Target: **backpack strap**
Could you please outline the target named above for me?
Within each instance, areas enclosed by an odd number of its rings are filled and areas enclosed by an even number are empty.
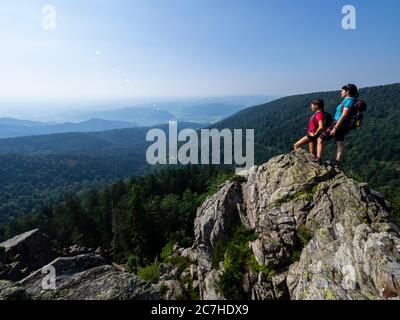
[[[353,101],[351,105],[350,104],[350,109],[352,109],[358,100],[357,98],[353,98]],[[341,113],[343,114],[345,106],[345,102],[344,100],[341,104]]]

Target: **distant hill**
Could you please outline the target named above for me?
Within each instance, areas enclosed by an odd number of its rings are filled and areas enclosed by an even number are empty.
[[[227,103],[209,102],[211,103],[186,104],[182,106],[177,105],[173,107],[168,107],[169,110],[181,121],[192,121],[202,123],[215,123],[220,121],[246,108],[244,105],[229,104]],[[167,108],[166,106],[161,106],[161,108]]]
[[[211,103],[209,104],[202,104],[188,107],[183,109],[184,110],[181,111],[189,114],[193,114],[201,116],[211,116],[209,117],[225,116],[233,114],[238,112],[244,109],[243,106],[239,105],[229,105],[221,103]]]
[[[79,119],[100,119],[112,121],[127,121],[134,122],[138,126],[151,126],[166,122],[171,121],[176,119],[175,115],[168,111],[149,106],[150,107],[130,107],[106,110],[78,112],[69,116]]]
[[[39,122],[26,120],[22,120],[8,117],[2,117],[4,118],[0,118],[0,125],[20,126],[46,126],[47,124],[43,122]]]
[[[189,121],[201,123],[216,123],[242,110],[260,103],[266,103],[278,98],[274,96],[238,96],[236,97],[227,97],[213,98],[193,99],[192,101],[159,103],[155,105],[162,110],[166,110],[174,114],[179,121]]]
[[[93,119],[78,123],[68,123],[56,124],[21,120],[10,118],[0,118],[0,138],[7,138],[25,136],[41,135],[72,132],[95,132],[115,129],[136,127],[136,123],[125,121],[113,121],[97,119]]]
[[[196,98],[170,101],[158,101],[136,105],[123,107],[103,106],[101,110],[74,111],[63,114],[64,117],[75,122],[95,118],[110,120],[119,120],[135,122],[139,126],[151,126],[173,120],[198,123],[215,123],[224,119],[247,107],[262,103],[268,102],[277,98],[274,96],[239,96],[237,97]]]
[[[43,135],[0,139],[0,154],[62,154],[67,155],[74,154],[87,155],[111,153],[119,151],[128,153],[133,151],[145,157],[145,151],[148,144],[145,137],[150,127],[140,127],[138,128],[131,128],[110,130],[98,132],[77,132]],[[204,125],[194,123],[178,122],[178,129],[186,128],[199,129]],[[168,132],[168,124],[160,124],[154,128],[160,128]]]

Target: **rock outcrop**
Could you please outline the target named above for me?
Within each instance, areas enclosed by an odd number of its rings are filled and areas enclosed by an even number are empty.
[[[36,270],[54,259],[54,254],[52,248],[50,239],[47,236],[36,229],[19,235],[0,244],[0,279],[4,279],[14,281],[20,280],[29,275],[31,272]]]
[[[21,286],[5,280],[0,280],[0,301],[3,300],[29,300],[31,299],[24,288]]]
[[[399,228],[390,222],[389,205],[381,196],[366,185],[350,179],[341,171],[326,164],[322,165],[309,161],[304,151],[273,158],[265,164],[242,173],[241,178],[224,184],[216,194],[208,198],[198,211],[195,223],[195,245],[190,249],[196,257],[201,299],[229,299],[234,298],[265,299],[392,299],[400,296],[400,247]],[[242,278],[238,283],[240,296],[228,296],[220,286],[221,278],[225,271],[223,261],[215,266],[215,254],[220,243],[228,243],[233,229],[238,224],[243,225],[245,229],[255,234],[255,238],[248,242],[251,254],[258,264],[257,268],[251,267],[251,262],[242,265]]]
[[[0,270],[3,271],[0,278],[6,280],[0,280],[0,300],[139,300],[158,300],[162,298],[157,288],[134,275],[123,271],[120,267],[108,263],[106,259],[96,253],[104,251],[99,249],[95,250],[75,246],[63,250],[66,256],[58,258],[51,262],[53,255],[49,239],[38,230],[34,230],[15,237],[1,244],[4,249],[0,252]]]
[[[124,272],[112,265],[107,265],[101,256],[94,254],[86,254],[73,257],[67,257],[59,258],[43,268],[44,274],[41,269],[37,271],[21,281],[20,285],[26,289],[27,294],[35,300],[157,300],[161,298],[159,292],[150,284],[129,273]],[[51,270],[55,270],[55,279],[53,289],[51,286],[51,278],[47,284],[46,273],[48,269],[51,275]],[[45,283],[45,288],[43,285],[43,280]]]

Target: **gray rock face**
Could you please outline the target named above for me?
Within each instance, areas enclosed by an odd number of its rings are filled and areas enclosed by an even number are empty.
[[[54,261],[45,267],[46,271],[53,266],[56,275],[55,282],[55,289],[43,289],[43,279],[46,275],[39,270],[21,281],[20,283],[31,297],[36,300],[53,300],[57,299],[66,300],[145,300],[162,299],[157,290],[150,284],[129,273],[123,272],[111,265],[106,265],[103,258],[95,254],[87,254],[73,257],[59,258]]]
[[[157,287],[160,291],[163,286],[165,287],[166,291],[164,295],[165,300],[177,300],[181,298],[184,294],[184,290],[180,282],[176,280],[166,280],[160,282]]]
[[[1,243],[0,258],[0,276],[11,281],[0,280],[0,300],[24,300],[28,299],[41,300],[145,300],[162,298],[157,289],[148,283],[131,274],[125,272],[116,266],[108,264],[104,258],[96,253],[101,251],[74,246],[65,250],[66,257],[58,258],[49,264],[53,257],[53,252],[50,241],[47,236],[42,234],[37,229],[20,235]]]
[[[389,224],[370,225],[360,224],[354,228],[352,236],[348,235],[344,238],[337,235],[334,229],[325,228],[320,230],[303,251],[300,262],[290,268],[289,279],[291,295],[296,299],[378,299],[382,298],[386,299],[398,297],[399,293],[400,270],[399,239],[395,231],[391,229],[382,232],[381,228],[389,227]]]
[[[241,188],[239,184],[235,183],[224,185],[217,194],[199,208],[197,216],[195,220],[195,234],[198,244],[203,244],[208,249],[212,250],[218,241],[226,239],[232,225],[239,219],[239,215],[241,211],[242,197]]]
[[[328,165],[321,165],[309,161],[304,151],[280,156],[272,159],[262,166],[256,167],[242,174],[247,182],[228,182],[213,196],[207,199],[197,213],[195,224],[196,242],[193,250],[197,250],[198,277],[201,297],[205,299],[225,299],[218,286],[219,277],[223,269],[223,264],[216,269],[212,267],[212,254],[217,242],[221,239],[227,240],[230,228],[239,220],[247,229],[255,232],[259,237],[249,245],[258,264],[276,272],[273,277],[267,277],[261,272],[255,278],[253,269],[244,274],[243,289],[251,299],[389,299],[398,298],[400,294],[400,241],[398,228],[390,222],[389,206],[381,196],[364,184],[358,183],[349,178],[342,172]]]
[[[198,210],[194,225],[196,244],[195,249],[197,253],[193,255],[197,258],[197,262],[199,266],[198,271],[199,287],[201,298],[205,300],[209,300],[224,299],[224,296],[217,290],[217,286],[219,277],[219,272],[212,269],[211,255],[215,247],[219,242],[228,240],[233,226],[240,220],[240,216],[244,215],[242,206],[243,202],[242,188],[240,184],[235,183],[228,183],[221,188],[217,194],[207,199]]]
[[[13,281],[17,281],[27,276],[33,271],[50,262],[54,257],[50,239],[38,230],[33,230],[20,235],[19,235],[0,244],[1,249],[0,254],[0,279],[4,279]]]
[[[13,283],[8,281],[2,280],[0,280],[0,301],[3,300],[29,300],[30,298],[25,289],[19,285]]]

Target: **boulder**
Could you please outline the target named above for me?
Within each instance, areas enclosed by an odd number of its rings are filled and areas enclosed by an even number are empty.
[[[35,300],[148,300],[161,299],[159,292],[150,284],[127,272],[123,272],[117,268],[111,265],[107,265],[102,257],[95,254],[86,254],[73,257],[58,258],[44,268],[46,270],[54,269],[55,273],[55,287],[52,288],[44,287],[42,282],[46,275],[39,270],[28,277],[20,281],[20,285],[26,288],[27,293]]]
[[[29,300],[30,298],[25,289],[21,286],[5,280],[0,280],[0,301],[3,300]]]
[[[194,225],[196,240],[197,245],[203,244],[208,249],[212,250],[213,248],[219,241],[227,239],[232,226],[236,223],[239,218],[241,209],[240,205],[242,201],[242,193],[240,183],[233,182],[226,185],[215,195],[207,199],[203,205],[198,210]]]
[[[0,278],[13,281],[21,280],[32,272],[50,262],[54,257],[50,239],[37,229],[19,235],[0,244],[2,248],[1,259],[3,265],[0,269]]]

